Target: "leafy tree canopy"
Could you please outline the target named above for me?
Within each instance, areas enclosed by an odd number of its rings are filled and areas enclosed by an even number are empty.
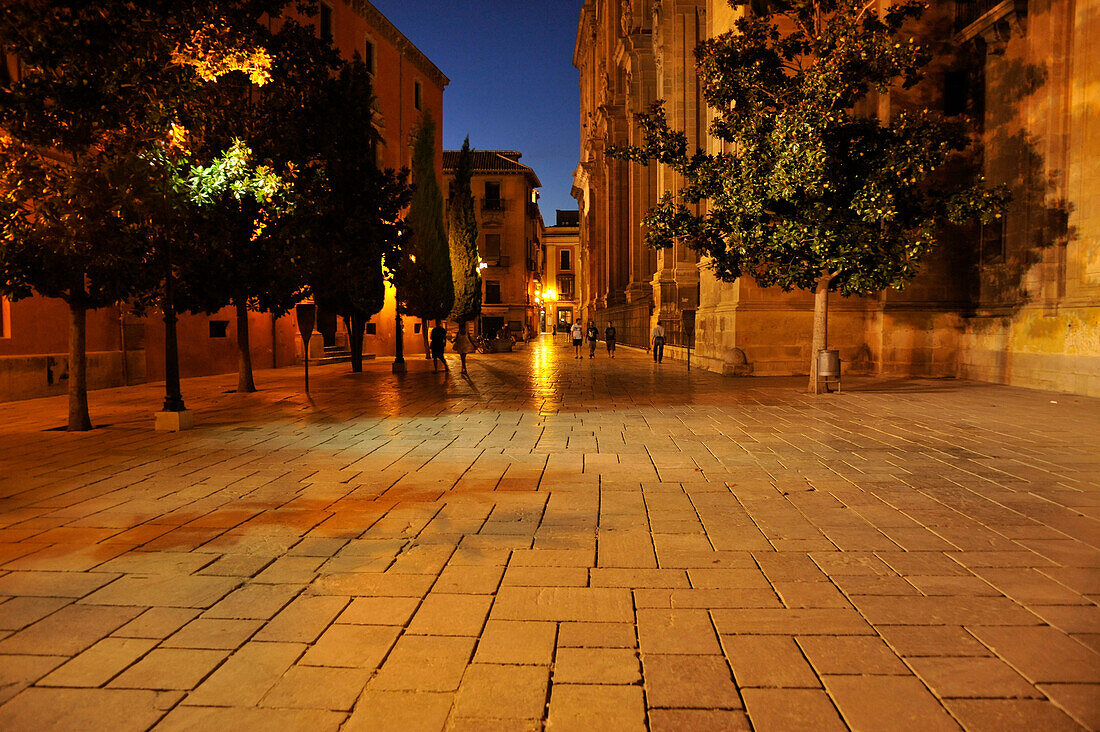
[[[454,286],[454,303],[452,319],[463,325],[481,314],[482,294],[480,270],[480,260],[477,247],[479,235],[471,187],[472,173],[472,160],[468,136],[464,142],[457,162],[453,186],[453,192],[449,207],[449,229],[448,233]]]
[[[988,190],[967,175],[937,173],[970,142],[965,124],[925,109],[906,109],[882,120],[869,109],[869,95],[919,83],[929,50],[903,29],[925,9],[922,1],[907,0],[878,15],[866,0],[791,0],[771,3],[772,13],[741,16],[734,30],[701,43],[695,52],[704,97],[715,116],[709,132],[724,144],[721,152],[690,151],[686,134],[671,129],[661,102],[639,118],[645,144],[608,153],[644,164],[654,160],[670,167],[683,178],[677,192],[666,192],[645,220],[649,245],[667,248],[678,238],[708,257],[718,279],[730,281],[749,274],[762,285],[813,290],[822,284],[845,295],[873,293],[887,287],[901,287],[917,274],[921,258],[934,246],[939,225],[979,217],[986,221],[998,215],[1007,197],[1003,190]]]

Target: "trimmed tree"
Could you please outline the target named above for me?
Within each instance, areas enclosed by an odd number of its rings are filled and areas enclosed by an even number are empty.
[[[293,243],[296,260],[306,275],[310,293],[318,305],[344,318],[349,330],[353,372],[361,372],[363,336],[366,322],[384,307],[383,261],[396,262],[404,234],[401,212],[409,205],[411,192],[407,182],[408,171],[379,170],[376,163],[377,134],[371,124],[373,101],[369,74],[359,58],[342,65],[338,75],[324,84],[327,113],[308,131],[317,140],[318,154],[301,176],[303,180],[294,213],[284,223],[284,236]]]
[[[942,170],[970,145],[967,126],[926,109],[903,110],[884,120],[873,114],[871,94],[917,85],[931,56],[918,40],[902,32],[904,25],[921,17],[925,4],[917,0],[898,3],[880,15],[864,0],[789,0],[768,5],[770,12],[741,16],[734,30],[701,43],[695,50],[703,96],[715,116],[709,132],[731,151],[713,154],[689,150],[686,134],[670,129],[661,101],[638,119],[645,140],[641,146],[609,150],[609,155],[645,164],[654,161],[668,166],[683,178],[678,193],[666,192],[645,220],[649,245],[660,248],[681,240],[705,257],[720,281],[752,276],[760,285],[811,291],[815,296],[809,391],[818,392],[817,353],[826,347],[828,294],[871,295],[889,287],[901,289],[917,275],[922,258],[935,246],[940,225],[998,217],[1008,196],[1002,189],[987,190],[979,179],[955,165],[947,176]]]
[[[460,333],[465,333],[468,322],[476,318],[481,313],[482,297],[480,262],[478,251],[478,229],[471,186],[472,174],[472,159],[468,136],[463,143],[457,162],[449,210],[449,225],[448,236],[453,282],[454,303],[451,318],[457,322]]]
[[[251,43],[266,53],[270,63],[269,73],[260,76],[243,67],[228,69],[199,67],[205,78],[218,78],[218,83],[205,86],[201,98],[189,108],[184,122],[193,136],[195,159],[210,164],[193,170],[192,192],[202,197],[201,216],[210,229],[210,242],[217,244],[212,254],[220,264],[213,278],[208,271],[182,274],[191,299],[183,303],[192,311],[214,312],[228,305],[235,309],[238,357],[238,392],[255,392],[250,346],[249,311],[268,312],[280,317],[300,301],[306,286],[305,273],[293,264],[292,252],[279,235],[276,210],[284,207],[287,189],[281,182],[258,199],[274,170],[285,171],[287,179],[331,142],[318,133],[326,117],[338,112],[329,107],[328,84],[339,68],[340,57],[329,41],[317,36],[314,29],[284,15],[273,25],[267,16],[256,14],[250,0],[215,0],[238,16]],[[210,56],[199,53],[191,55],[195,64],[206,63]],[[247,163],[232,151],[247,150]],[[209,185],[220,186],[217,191],[203,189]]]
[[[237,342],[239,357],[237,392],[252,392],[256,390],[252,371],[248,317],[249,310],[285,315],[300,299],[306,283],[277,236],[272,236],[271,227],[288,204],[289,184],[269,166],[256,164],[251,148],[238,140],[206,166],[192,165],[183,177],[181,190],[188,202],[197,209],[195,225],[203,243],[203,255],[183,262],[190,266],[181,272],[176,304],[193,312],[214,313],[229,303],[235,308]]]
[[[446,319],[454,306],[454,283],[452,277],[450,251],[444,219],[444,206],[440,188],[436,175],[436,125],[430,114],[425,112],[413,134],[413,197],[405,222],[409,232],[409,237],[401,263],[401,286],[402,306],[404,311],[421,319],[426,358],[429,354],[428,321]]]
[[[36,294],[64,301],[70,310],[68,431],[80,431],[92,429],[87,399],[86,312],[123,301],[148,289],[143,261],[147,242],[134,234],[120,214],[138,170],[132,159],[106,154],[88,154],[63,165],[12,139],[0,142],[0,292],[15,301]]]
[[[130,192],[139,153],[166,135],[172,116],[200,81],[188,66],[188,54],[200,55],[214,63],[241,68],[255,66],[251,53],[225,41],[234,36],[232,23],[210,23],[217,0],[180,3],[173,0],[102,0],[98,2],[11,0],[0,5],[0,47],[19,58],[18,77],[0,88],[0,126],[11,139],[1,150],[7,172],[24,170],[29,177],[12,181],[5,191],[7,239],[2,243],[7,271],[1,281],[15,298],[34,292],[65,300],[71,310],[69,430],[90,429],[86,391],[85,312],[129,297],[145,286],[141,271],[148,262],[147,254],[129,235],[119,213]],[[259,0],[251,4],[261,12],[278,2]]]

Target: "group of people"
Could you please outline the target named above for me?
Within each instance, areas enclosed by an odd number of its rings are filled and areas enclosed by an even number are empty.
[[[589,347],[589,358],[594,358],[600,335],[599,329],[594,321],[590,321],[586,330],[582,326],[582,321],[578,318],[572,326],[570,331],[576,359],[582,359],[581,348],[586,340]],[[665,341],[665,330],[658,322],[651,331],[651,343],[653,356],[655,363],[662,363]],[[603,335],[609,357],[615,359],[617,333],[613,321],[609,321]]]

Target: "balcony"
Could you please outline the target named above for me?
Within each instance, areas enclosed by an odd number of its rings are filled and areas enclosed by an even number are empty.
[[[499,198],[491,199],[487,198],[481,201],[481,210],[484,212],[505,212],[505,199]]]

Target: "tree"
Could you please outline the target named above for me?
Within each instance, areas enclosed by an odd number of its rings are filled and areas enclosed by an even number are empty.
[[[256,164],[252,150],[237,139],[228,149],[205,166],[192,164],[185,172],[180,187],[189,204],[197,208],[195,228],[204,246],[202,255],[184,261],[191,267],[180,274],[175,305],[196,312],[214,313],[229,303],[236,311],[239,362],[237,392],[252,392],[256,390],[253,378],[249,340],[248,316],[249,308],[284,315],[300,298],[306,284],[279,239],[272,235],[271,227],[288,204],[289,183],[269,166]]]
[[[148,288],[147,273],[142,265],[146,242],[133,234],[119,213],[134,180],[134,161],[105,154],[89,154],[65,166],[10,138],[0,142],[0,266],[0,292],[15,300],[37,294],[63,300],[70,309],[68,430],[77,431],[92,429],[87,399],[86,312],[120,302]]]
[[[482,296],[478,249],[478,228],[475,216],[474,203],[471,187],[472,171],[472,159],[468,136],[463,143],[457,162],[449,211],[449,228],[448,235],[454,285],[454,305],[451,318],[458,323],[460,333],[465,333],[468,321],[477,317],[481,312]]]
[[[69,430],[90,429],[86,389],[85,312],[134,295],[143,282],[148,255],[131,237],[130,224],[119,217],[122,205],[128,197],[127,187],[140,182],[133,166],[141,160],[140,153],[168,133],[174,112],[200,81],[189,61],[200,57],[208,60],[203,70],[213,74],[219,68],[247,68],[263,74],[263,60],[245,45],[233,45],[226,39],[236,39],[234,17],[221,24],[210,21],[219,0],[179,3],[172,0],[102,0],[96,2],[13,0],[0,5],[0,47],[20,60],[20,75],[0,91],[0,126],[11,139],[0,150],[6,175],[22,170],[29,177],[11,180],[5,192],[5,238],[0,256],[5,263],[4,289],[16,297],[34,292],[63,299],[71,310]],[[250,7],[260,14],[282,4],[277,0],[251,0]]]
[[[444,208],[441,192],[436,176],[436,126],[430,114],[425,112],[413,134],[413,178],[414,190],[410,207],[405,219],[410,234],[405,256],[401,261],[401,290],[403,311],[421,318],[426,356],[428,353],[428,321],[447,319],[454,305],[454,285],[452,277],[450,252],[444,220]]]
[[[286,236],[295,243],[296,257],[307,278],[310,292],[318,305],[341,316],[349,326],[353,372],[361,372],[363,334],[366,322],[384,306],[383,262],[396,263],[405,231],[400,214],[409,204],[411,193],[407,181],[408,171],[380,170],[375,163],[378,137],[371,124],[373,101],[369,72],[359,58],[343,64],[338,74],[324,84],[325,116],[318,118],[308,134],[316,136],[318,153],[303,174],[294,214],[286,221]]]
[[[701,43],[695,51],[703,96],[715,116],[709,132],[727,145],[728,153],[689,152],[686,134],[671,130],[661,102],[638,118],[645,142],[639,147],[612,149],[608,154],[646,164],[653,159],[678,173],[684,182],[677,193],[666,192],[645,220],[649,245],[667,248],[678,238],[707,257],[718,280],[731,281],[748,274],[763,286],[814,291],[815,302],[809,390],[817,392],[817,352],[826,347],[828,294],[869,295],[890,287],[901,289],[918,273],[921,260],[935,245],[940,224],[998,217],[1008,195],[1002,190],[986,190],[975,177],[956,168],[947,176],[943,170],[970,144],[966,126],[925,109],[903,110],[885,120],[874,115],[871,95],[917,84],[931,56],[918,40],[902,33],[904,25],[921,17],[924,6],[919,0],[906,0],[877,15],[865,0],[779,0],[766,13],[740,17],[734,30]]]
[[[205,70],[204,78],[217,78],[189,108],[184,122],[193,135],[196,160],[209,162],[206,170],[216,178],[227,174],[236,178],[223,180],[217,201],[206,198],[201,209],[217,247],[212,255],[220,265],[212,278],[208,262],[197,262],[202,271],[181,273],[187,288],[186,310],[211,312],[230,305],[236,310],[238,362],[238,392],[255,392],[250,350],[249,311],[269,312],[277,316],[285,314],[302,298],[306,287],[305,273],[293,263],[293,249],[282,239],[274,209],[284,208],[286,189],[268,191],[273,197],[258,199],[253,195],[261,190],[252,186],[276,170],[285,171],[285,179],[293,176],[296,169],[315,159],[330,141],[319,132],[328,116],[337,113],[325,91],[341,62],[331,43],[294,19],[283,16],[276,25],[238,5],[249,0],[221,0],[225,11],[241,14],[251,23],[244,29],[252,43],[270,58],[270,72],[260,77],[245,68],[225,70],[219,67]],[[247,149],[249,165],[242,168],[240,156],[226,155],[234,150]],[[263,219],[262,233],[257,231],[257,216]],[[213,178],[197,185],[216,184]],[[196,53],[198,60],[210,58]]]

